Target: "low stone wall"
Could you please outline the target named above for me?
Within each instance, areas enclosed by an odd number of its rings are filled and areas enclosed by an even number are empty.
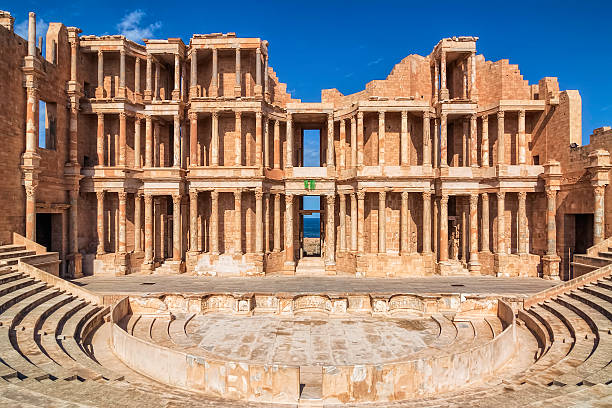
[[[227,254],[213,255],[209,253],[202,253],[188,258],[187,269],[187,274],[206,276],[218,276],[222,277],[233,276],[250,276],[263,275],[263,256],[254,253],[240,254],[241,255]]]
[[[424,255],[420,253],[403,254],[397,253],[398,254],[386,253],[383,254],[369,253],[357,255],[356,268],[356,276],[361,277],[400,277],[423,276],[432,275],[434,270],[433,255]]]
[[[206,359],[156,345],[131,336],[116,324],[130,311],[129,300],[126,298],[118,303],[111,312],[112,330],[111,345],[116,355],[132,369],[158,381],[173,386],[200,392],[216,397],[265,403],[275,403],[296,404],[299,398],[300,388],[300,378],[299,367],[278,365],[261,365],[238,362]]]
[[[325,403],[389,402],[417,398],[438,393],[447,392],[491,377],[511,359],[517,350],[516,326],[513,311],[509,304],[499,301],[498,314],[505,327],[504,331],[489,342],[460,353],[443,355],[434,357],[390,364],[375,365],[323,366],[322,397]]]
[[[482,275],[497,276],[499,272],[502,276],[517,277],[539,277],[538,269],[541,262],[539,255],[529,254],[509,254],[505,256],[502,270],[499,270],[498,263],[495,258],[495,254],[487,251],[488,252],[479,252],[478,257],[481,265],[480,274]]]

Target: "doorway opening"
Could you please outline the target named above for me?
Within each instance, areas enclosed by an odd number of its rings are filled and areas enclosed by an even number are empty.
[[[62,215],[54,213],[36,213],[36,242],[46,248],[50,252],[61,252],[62,233],[61,229],[62,225],[61,219]]]
[[[302,196],[300,206],[300,258],[307,257],[321,257],[321,201],[320,196]]]
[[[566,227],[566,231],[570,231],[570,234],[565,234],[565,253],[561,255],[562,262],[561,271],[565,273],[564,279],[572,279],[574,276],[572,264],[574,254],[586,254],[588,248],[593,246],[594,215],[587,213],[585,214],[566,214],[564,219]]]
[[[303,146],[301,153],[301,167],[322,167],[323,165],[321,161],[321,129],[302,129],[302,141],[301,145]]]

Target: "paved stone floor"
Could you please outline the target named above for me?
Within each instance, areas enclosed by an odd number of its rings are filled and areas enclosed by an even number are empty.
[[[196,317],[190,321],[188,331],[198,338],[204,355],[221,357],[228,360],[270,364],[295,365],[332,365],[377,364],[401,360],[409,355],[422,349],[438,337],[439,325],[429,318],[399,319],[386,319],[366,317],[356,317],[333,319],[322,319],[314,317],[285,318],[265,316],[242,317],[222,315],[205,315]]]
[[[236,277],[228,278],[179,275],[168,276],[160,275],[129,275],[117,277],[86,277],[72,281],[92,291],[103,294],[181,293],[252,293],[273,294],[278,293],[303,294],[357,294],[361,293],[382,294],[415,293],[421,294],[432,293],[458,293],[489,294],[509,296],[527,296],[555,285],[559,282],[533,278],[464,277],[443,277],[439,276],[406,278],[402,279],[305,276],[273,277],[256,277],[252,278]]]

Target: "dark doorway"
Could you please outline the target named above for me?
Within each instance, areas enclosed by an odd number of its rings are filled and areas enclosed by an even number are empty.
[[[36,241],[37,243],[46,247],[48,251],[52,251],[53,232],[52,229],[52,214],[44,213],[36,213]]]
[[[587,249],[593,245],[593,238],[594,218],[593,214],[575,214],[574,226],[575,242],[575,252],[581,254],[586,253]]]
[[[561,256],[561,268],[562,278],[565,280],[575,277],[572,265],[574,254],[586,254],[587,249],[593,245],[593,238],[594,218],[593,214],[566,214],[564,218],[565,227],[564,248],[564,252]]]
[[[310,256],[319,257],[321,256],[321,221],[320,198],[319,196],[303,196],[301,201],[300,210],[300,242],[301,252],[300,257]]]

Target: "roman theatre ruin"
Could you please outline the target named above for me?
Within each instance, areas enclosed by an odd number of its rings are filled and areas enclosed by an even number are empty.
[[[323,89],[320,103],[306,103],[292,97],[269,63],[272,48],[266,40],[219,33],[192,35],[187,45],[181,38],[130,40],[121,35],[83,35],[79,28],[51,22],[44,38],[36,39],[36,14],[30,13],[27,40],[14,33],[14,16],[0,11],[0,209],[0,407],[213,406],[217,407],[430,406],[526,407],[612,406],[612,226],[609,181],[612,132],[609,126],[593,130],[589,145],[582,146],[582,106],[578,90],[560,90],[557,78],[546,77],[531,85],[508,60],[488,61],[477,52],[477,36],[442,38],[427,56],[410,55],[395,65],[386,79],[369,81],[362,91],[346,96],[336,89]],[[319,214],[319,237],[305,237],[305,221]],[[316,164],[307,163],[312,134],[316,145]]]

